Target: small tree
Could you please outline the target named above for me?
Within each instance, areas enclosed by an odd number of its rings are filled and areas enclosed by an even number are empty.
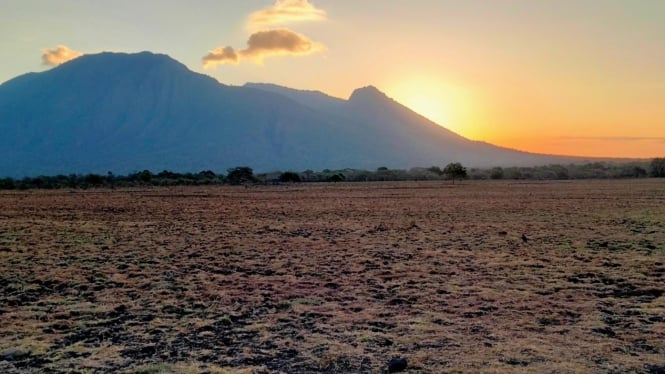
[[[665,177],[665,158],[656,158],[652,160],[651,165],[651,175],[654,177]]]
[[[230,185],[238,185],[246,183],[255,183],[257,180],[253,173],[253,169],[249,167],[235,167],[237,168],[228,169],[227,179]]]
[[[294,172],[285,172],[279,175],[279,181],[283,183],[297,182],[301,182],[301,178],[300,178],[299,174],[298,174]]]
[[[467,177],[467,170],[460,163],[456,162],[454,163],[450,163],[446,165],[442,173],[448,177],[448,178],[452,179],[454,185],[455,179],[463,179]]]

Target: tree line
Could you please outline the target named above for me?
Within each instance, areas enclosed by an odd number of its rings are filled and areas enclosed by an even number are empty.
[[[7,178],[0,178],[0,189],[6,190],[80,188],[84,189],[103,187],[109,188],[145,186],[218,185],[276,184],[306,182],[358,182],[424,180],[450,180],[453,184],[456,180],[467,179],[481,180],[483,179],[540,180],[599,179],[642,178],[652,177],[661,178],[665,177],[665,158],[656,158],[648,162],[638,162],[620,163],[598,162],[584,164],[554,165],[531,167],[523,167],[467,168],[456,162],[448,164],[442,168],[438,166],[416,167],[409,169],[390,169],[386,167],[380,167],[373,171],[354,169],[331,170],[327,169],[320,171],[307,170],[300,172],[289,171],[255,174],[251,167],[243,166],[228,169],[226,175],[207,170],[196,173],[181,173],[164,170],[158,173],[145,170],[124,175],[116,175],[111,172],[105,174],[80,174],[28,177],[19,179]]]

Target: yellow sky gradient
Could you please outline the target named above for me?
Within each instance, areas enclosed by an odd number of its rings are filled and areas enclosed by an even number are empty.
[[[65,0],[54,2],[35,0],[6,0],[0,13],[0,83],[29,71],[42,71],[65,56],[106,51],[136,52],[145,50],[168,54],[195,71],[212,76],[224,84],[241,85],[247,82],[268,82],[299,89],[317,90],[346,99],[355,88],[372,85],[432,120],[468,138],[532,152],[568,155],[647,158],[665,155],[665,0],[485,0],[481,1],[421,0],[406,2],[375,0],[248,0],[240,2],[205,0],[167,3],[150,0],[117,0],[112,4],[94,0]]]

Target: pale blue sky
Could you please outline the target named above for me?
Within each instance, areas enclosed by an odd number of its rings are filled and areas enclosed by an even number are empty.
[[[203,69],[201,57],[218,47],[232,46],[236,51],[245,48],[249,35],[260,30],[248,27],[248,17],[252,12],[273,7],[275,1],[249,0],[237,1],[77,0],[0,0],[0,83],[23,73],[49,69],[41,61],[42,50],[62,45],[83,53],[107,51],[136,52],[146,50],[168,54],[193,70],[213,76],[222,83],[269,82],[302,89],[317,89],[339,97],[347,97],[354,88],[371,84],[436,121],[468,137],[533,151],[603,155],[611,144],[612,155],[648,155],[665,152],[665,38],[665,0],[516,0],[456,1],[438,0],[384,1],[310,0],[311,5],[327,14],[325,20],[283,23],[271,28],[284,27],[326,47],[308,55],[266,57],[261,65],[248,60]],[[644,140],[625,140],[630,135]]]

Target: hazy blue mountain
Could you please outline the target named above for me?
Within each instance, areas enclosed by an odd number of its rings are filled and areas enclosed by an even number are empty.
[[[249,84],[243,87],[226,86],[207,76],[193,72],[168,56],[144,52],[139,54],[105,53],[83,56],[48,71],[23,75],[0,85],[0,146],[4,153],[0,160],[0,175],[17,177],[43,174],[105,172],[124,173],[146,169],[152,170],[195,171],[206,170],[223,171],[233,166],[248,165],[259,171],[352,168],[374,169],[380,165],[394,168],[439,165],[458,160],[468,166],[529,165],[559,162],[563,159],[514,151],[466,139],[435,124],[387,97],[373,86],[356,90],[348,100],[337,99],[318,92],[294,90],[273,85]]]
[[[298,90],[284,87],[278,85],[266,83],[246,83],[243,87],[250,88],[254,88],[275,93],[289,98],[305,106],[317,111],[323,111],[334,114],[339,114],[346,103],[346,100],[336,98],[319,91]]]

